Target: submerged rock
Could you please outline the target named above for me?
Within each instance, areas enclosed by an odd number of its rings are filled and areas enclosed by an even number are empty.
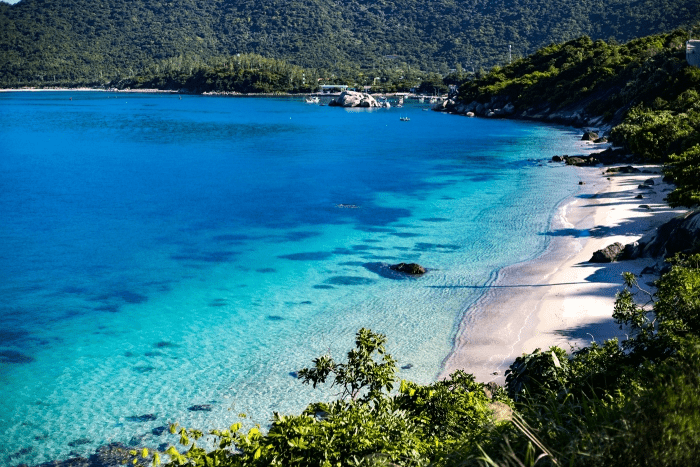
[[[154,421],[157,419],[157,415],[153,414],[145,414],[143,415],[135,415],[127,417],[126,416],[126,420],[134,422],[139,422]]]
[[[198,404],[200,405],[195,405],[188,407],[188,411],[212,411],[212,406],[209,404]]]
[[[416,263],[398,263],[400,264],[390,265],[389,268],[395,271],[400,272],[407,274],[414,275],[421,275],[426,272],[425,268],[420,265]]]

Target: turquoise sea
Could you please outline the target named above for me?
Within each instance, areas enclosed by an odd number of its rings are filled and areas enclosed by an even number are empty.
[[[501,267],[537,256],[547,246],[549,224],[558,204],[578,191],[576,171],[546,162],[554,155],[582,152],[575,130],[517,121],[471,119],[425,111],[417,102],[400,109],[354,110],[311,105],[294,98],[239,98],[86,92],[0,92],[0,466],[37,463],[91,453],[108,442],[154,447],[176,441],[159,429],[171,422],[205,430],[231,425],[245,412],[248,423],[268,424],[273,412],[299,413],[309,401],[334,398],[335,391],[303,387],[292,374],[325,352],[342,359],[362,326],[387,334],[389,351],[400,361],[400,377],[423,383],[436,379],[459,322]],[[418,261],[430,271],[417,280],[390,274],[387,264]],[[197,404],[211,410],[187,410]]]

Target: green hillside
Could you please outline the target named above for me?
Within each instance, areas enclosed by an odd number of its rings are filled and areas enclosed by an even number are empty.
[[[560,0],[427,0],[372,1],[366,0],[335,1],[325,0],[175,0],[171,1],[77,0],[23,0],[14,5],[0,3],[0,86],[14,86],[31,83],[49,85],[54,82],[106,83],[116,78],[135,76],[166,60],[197,62],[215,57],[249,53],[286,61],[294,65],[338,71],[350,66],[368,69],[388,66],[446,72],[460,65],[467,70],[507,63],[509,44],[515,57],[528,55],[541,46],[585,35],[624,42],[632,38],[688,25],[700,13],[700,0],[613,0],[605,3],[599,0],[564,1]]]

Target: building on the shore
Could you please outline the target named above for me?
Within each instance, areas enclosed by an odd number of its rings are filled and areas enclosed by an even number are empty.
[[[348,86],[346,85],[320,85],[320,92],[323,93],[330,92],[328,93],[335,92],[342,92],[347,90]]]
[[[688,63],[693,66],[700,67],[700,40],[688,40],[686,43],[686,59]]]

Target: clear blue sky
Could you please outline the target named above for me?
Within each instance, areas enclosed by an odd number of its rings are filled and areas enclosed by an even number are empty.
[[[14,4],[19,2],[19,0],[0,0],[1,1],[6,2],[4,3]]]

